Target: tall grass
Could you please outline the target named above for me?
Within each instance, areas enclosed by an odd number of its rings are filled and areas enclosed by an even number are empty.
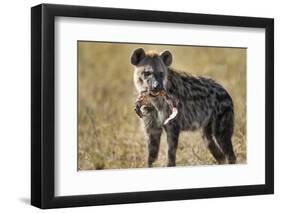
[[[147,151],[147,144],[138,118],[133,109],[135,100],[137,95],[133,83],[133,68],[129,60],[132,52],[135,48],[142,47],[146,50],[152,49],[160,52],[168,48],[173,54],[174,58],[172,67],[179,70],[212,78],[224,86],[233,98],[235,111],[235,129],[233,138],[234,150],[237,156],[237,163],[246,163],[246,49],[181,46],[149,45],[141,45],[109,43],[84,42],[79,42],[78,46],[79,62],[78,60],[79,93],[78,158],[78,170],[133,168],[146,167]],[[207,165],[216,163],[203,143],[200,132],[181,132],[177,156],[177,165],[185,166],[190,165]],[[165,134],[162,134],[161,145],[159,156],[155,165],[160,167],[166,165],[167,148]]]

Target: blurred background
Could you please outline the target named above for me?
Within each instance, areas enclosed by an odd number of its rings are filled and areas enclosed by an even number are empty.
[[[79,89],[78,96],[79,102],[78,135],[78,170],[112,169],[125,168],[139,168],[146,167],[147,157],[147,145],[139,118],[133,110],[137,95],[133,81],[133,67],[130,63],[130,57],[134,49],[141,47],[147,50],[155,50],[159,52],[168,49],[173,53],[172,67],[177,70],[212,78],[226,88],[234,100],[235,120],[235,127],[234,134],[232,139],[237,160],[241,164],[246,163],[246,48],[227,48],[184,46],[156,45],[92,42],[78,41],[78,67]],[[216,164],[216,162],[204,144],[199,131],[195,132],[182,132],[180,136],[177,154],[177,166],[209,165]],[[154,165],[158,167],[166,166],[167,152],[166,136],[164,132],[161,138],[160,150],[158,159]]]

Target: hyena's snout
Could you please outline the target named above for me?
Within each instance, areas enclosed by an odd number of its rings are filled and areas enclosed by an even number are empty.
[[[152,83],[151,87],[151,91],[159,92],[159,91],[163,90],[163,84],[160,82],[156,80],[155,79]]]
[[[155,74],[151,74],[150,78],[148,79],[147,80],[148,87],[149,91],[156,93],[154,92],[160,92],[164,90],[164,86],[163,79],[162,77],[157,75],[157,73],[153,73]]]

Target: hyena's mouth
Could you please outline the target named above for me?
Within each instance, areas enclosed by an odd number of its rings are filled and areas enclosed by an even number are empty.
[[[155,92],[157,91],[149,91],[149,95],[153,97],[156,97],[160,95],[160,92],[159,91]]]
[[[156,91],[150,90],[148,91],[148,95],[153,97],[162,96],[166,96],[167,94],[165,90],[163,89],[164,90]]]

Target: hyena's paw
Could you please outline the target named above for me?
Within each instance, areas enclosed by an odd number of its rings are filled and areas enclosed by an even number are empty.
[[[151,113],[153,109],[150,105],[145,105],[141,106],[140,110],[142,114],[142,116],[143,118],[151,115]]]
[[[141,110],[141,104],[137,103],[136,104],[134,109],[137,115],[141,118],[143,117],[143,114]]]

